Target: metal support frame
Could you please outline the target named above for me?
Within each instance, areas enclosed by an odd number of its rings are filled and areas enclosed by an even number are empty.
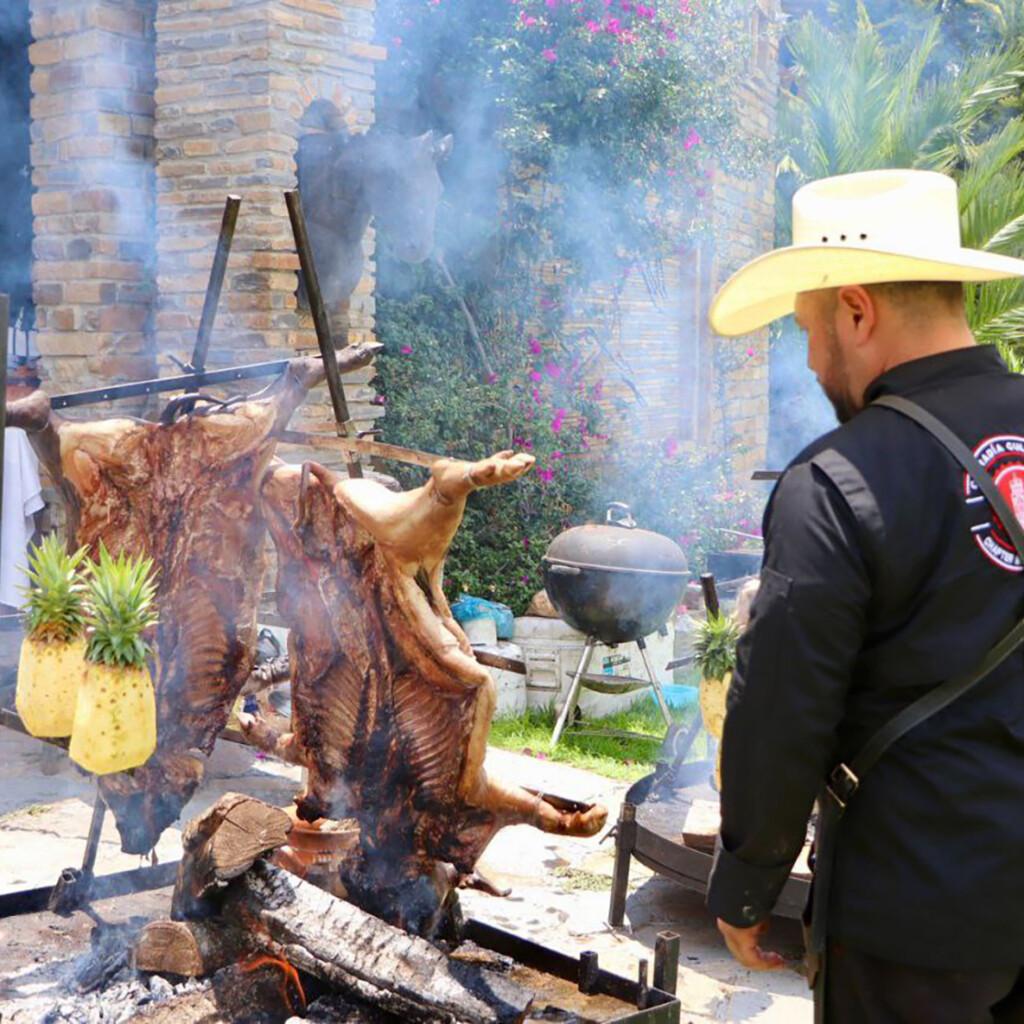
[[[193,371],[198,373],[204,371],[212,331],[223,283],[242,198],[234,195],[227,195],[218,241],[208,283],[196,339],[189,367]]]
[[[615,856],[609,913],[609,924],[613,927],[621,927],[624,917],[629,878],[631,856],[636,844],[636,805],[625,801],[621,806],[618,822],[614,831],[615,839]]]
[[[572,720],[578,705],[581,688],[591,688],[602,692],[627,693],[635,690],[652,689],[667,729],[671,729],[673,723],[669,707],[651,663],[645,640],[642,636],[635,641],[640,651],[647,676],[647,680],[618,676],[599,677],[587,675],[588,669],[599,640],[596,636],[587,638],[552,734],[550,746],[555,747]],[[630,738],[653,739],[647,735],[620,730],[595,728],[575,731],[579,735],[600,735]]]
[[[341,437],[347,437],[354,432],[339,372],[329,319],[323,299],[307,229],[299,192],[296,188],[285,192],[285,199],[319,346],[325,369],[328,387],[335,417],[336,433]],[[362,477],[362,468],[354,454],[346,452],[345,456],[348,475],[352,478]]]

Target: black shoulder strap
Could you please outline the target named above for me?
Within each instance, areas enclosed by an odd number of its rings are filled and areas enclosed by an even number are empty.
[[[906,733],[947,706],[983,679],[1024,642],[1024,619],[1015,625],[986,655],[974,669],[948,680],[914,702],[888,722],[871,737],[847,766],[841,765],[834,771],[830,786],[843,804],[860,780],[890,746]],[[915,421],[942,443],[970,475],[986,498],[1008,533],[1020,558],[1024,563],[1024,532],[1016,516],[997,488],[992,478],[981,466],[967,447],[946,425],[915,403],[905,398],[889,395],[875,400],[872,405],[888,408]],[[836,789],[845,790],[845,794],[836,793]]]

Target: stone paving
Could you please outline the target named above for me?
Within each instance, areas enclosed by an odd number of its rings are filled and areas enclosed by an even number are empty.
[[[571,953],[591,948],[599,953],[602,966],[632,977],[641,957],[652,959],[656,933],[671,928],[682,935],[679,991],[683,1006],[682,1022],[754,1022],[758,1024],[798,1024],[811,1021],[811,1008],[804,980],[792,969],[763,975],[746,971],[728,957],[700,897],[652,874],[634,862],[625,928],[612,930],[606,923],[614,843],[549,836],[522,825],[499,832],[479,866],[489,878],[514,890],[503,900],[475,892],[463,893],[464,912]],[[0,728],[0,892],[52,884],[62,867],[79,865],[91,814],[93,785],[58,749]],[[0,974],[0,1022],[31,1024],[58,998],[70,962],[87,948],[91,920],[81,912],[66,920],[46,913],[0,921],[0,947],[6,952]],[[298,771],[258,757],[244,747],[221,742],[211,758],[206,783],[184,812],[187,821],[227,791],[241,791],[280,805],[289,803],[298,781]],[[572,798],[605,802],[613,820],[627,785],[563,765],[491,749],[488,770],[526,785]],[[167,914],[169,889],[98,903],[95,910],[107,921]],[[140,866],[140,858],[121,854],[114,824],[107,816],[97,862],[98,874]],[[799,953],[799,934],[793,922],[777,921],[773,927],[773,945],[795,959]],[[161,862],[179,857],[180,831],[166,831],[155,851]]]

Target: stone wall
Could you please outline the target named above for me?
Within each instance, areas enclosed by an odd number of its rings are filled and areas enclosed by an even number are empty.
[[[154,366],[149,330],[153,296],[153,0],[32,0],[30,59],[33,67],[31,111],[34,253],[33,282],[38,314],[38,343],[49,388],[59,391],[150,375]]]

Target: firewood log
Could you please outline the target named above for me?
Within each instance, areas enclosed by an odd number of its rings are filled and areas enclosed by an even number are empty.
[[[429,942],[400,930],[278,868],[259,861],[227,888],[220,914],[223,921],[247,923],[255,944],[347,994],[408,1020],[447,1024],[507,1024],[523,1021],[534,997],[527,989],[493,971],[453,960]]]

